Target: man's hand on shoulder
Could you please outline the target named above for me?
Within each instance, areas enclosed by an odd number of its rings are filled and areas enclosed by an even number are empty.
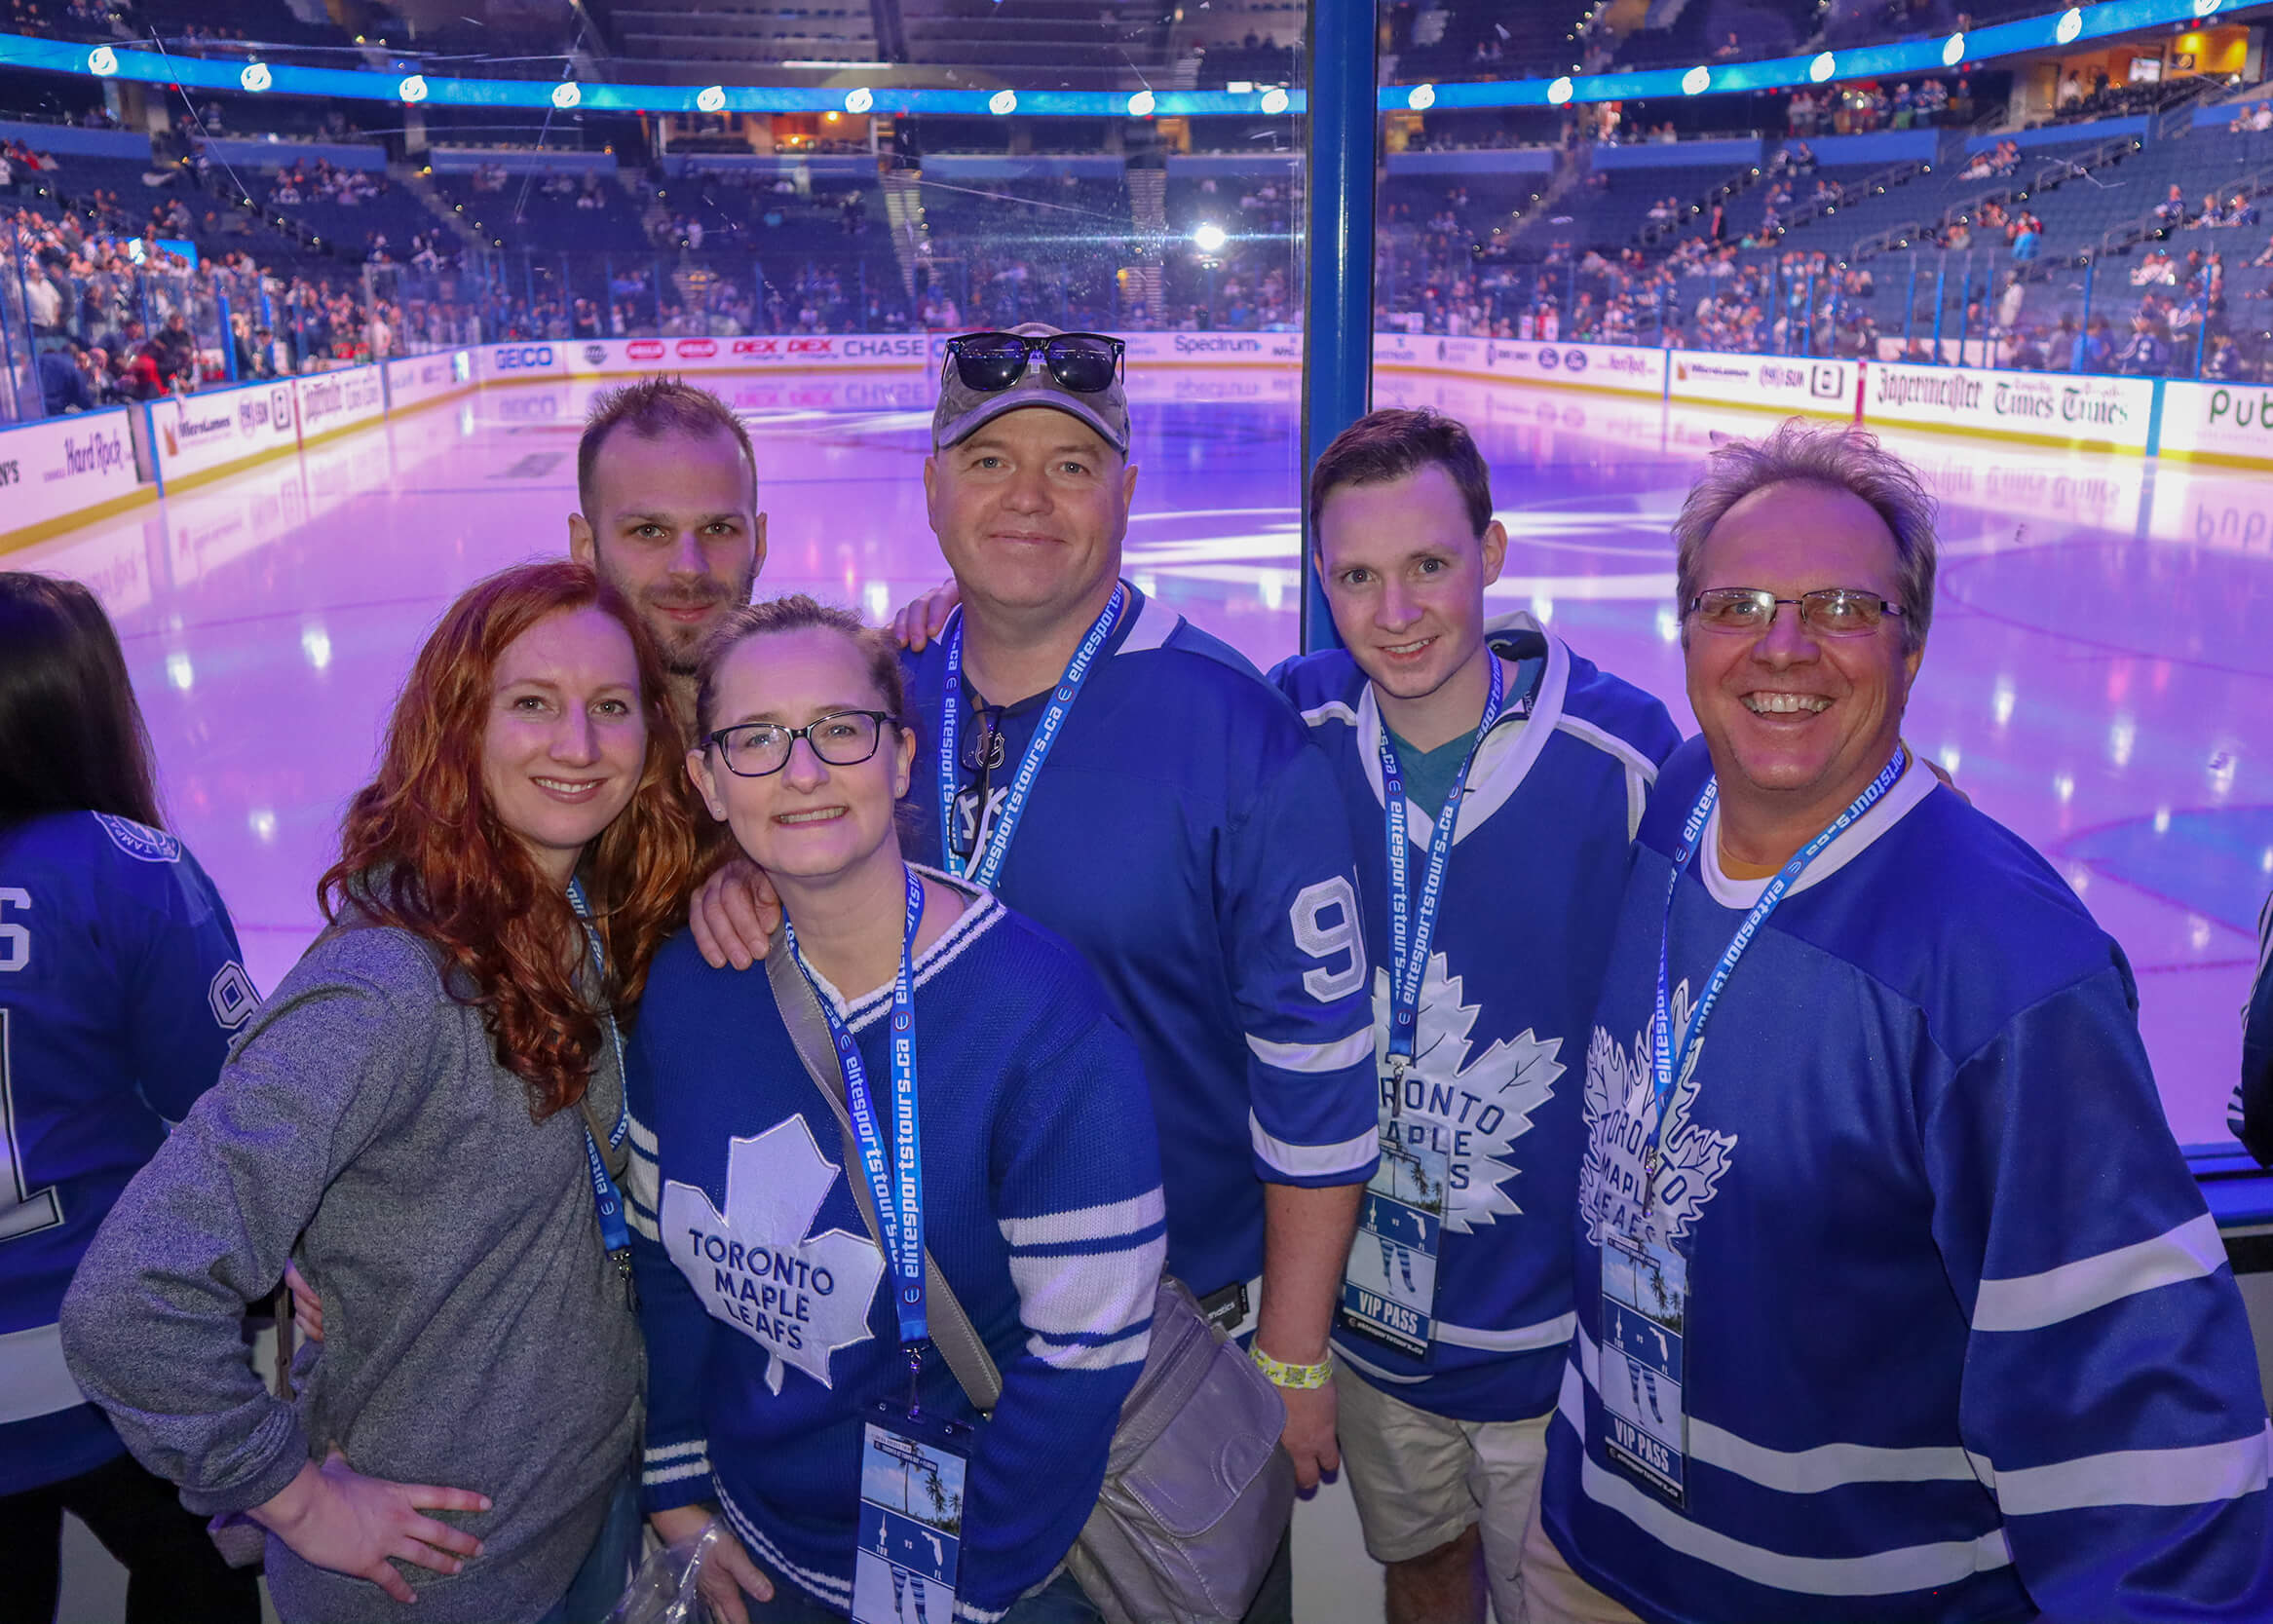
[[[956,581],[950,580],[907,603],[895,613],[890,625],[894,639],[912,652],[920,653],[944,629],[950,614],[960,604],[960,592]]]
[[[689,925],[699,951],[711,967],[747,970],[765,957],[781,918],[780,902],[763,872],[744,856],[735,856],[712,873],[698,887],[690,905]]]

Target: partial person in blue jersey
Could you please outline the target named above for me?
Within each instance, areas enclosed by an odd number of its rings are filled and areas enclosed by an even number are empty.
[[[793,596],[728,614],[703,660],[691,773],[711,813],[770,879],[786,911],[785,953],[810,980],[838,1051],[845,1111],[823,1096],[765,978],[708,967],[685,936],[659,957],[630,1051],[633,1249],[650,1362],[644,1501],[659,1535],[675,1543],[721,1520],[702,1593],[727,1624],[861,1615],[1070,1624],[1099,1616],[1062,1566],[1097,1498],[1115,1424],[1143,1366],[1165,1242],[1158,1152],[1139,1057],[1089,968],[1068,948],[970,883],[903,861],[899,808],[924,765],[893,644],[848,612]],[[928,1254],[1003,1375],[1001,1400],[970,1437],[959,1517],[926,1526],[883,1518],[864,1502],[863,1433],[883,1402],[968,1427],[979,1417],[928,1337],[944,1311],[922,1267]],[[875,1571],[855,1554],[874,1544],[894,1554]],[[879,1248],[858,1202],[865,1193],[889,1246]],[[885,1169],[913,1168],[912,1189]]]
[[[230,1039],[257,1005],[224,904],[195,859],[163,825],[146,734],[115,632],[95,595],[76,583],[0,572],[0,1624],[51,1624],[57,1603],[63,1512],[76,1515],[128,1569],[127,1624],[252,1624],[259,1612],[255,1574],[230,1568],[168,1483],[143,1469],[68,1372],[57,1318],[82,1254],[129,1182],[215,1078]]]
[[[420,1619],[439,1624],[595,1624],[615,1606],[636,1552],[642,1350],[629,1294],[629,1233],[616,1181],[629,1163],[618,1012],[629,1007],[694,877],[695,838],[662,664],[631,606],[587,568],[559,559],[503,570],[461,594],[417,656],[393,711],[374,778],[350,801],[336,861],[318,886],[328,925],[240,1035],[218,1080],[121,1198],[87,1253],[62,1308],[63,1353],[144,1464],[176,1482],[192,1510],[246,1513],[266,1530],[269,1592],[286,1624]],[[246,1304],[272,1292],[294,1256],[322,1297],[325,1337],[291,1404],[265,1389],[237,1329]]]
[[[1794,423],[1716,452],[1674,525],[1687,688],[1704,734],[1667,759],[1644,820],[1584,1067],[1587,1143],[1579,1178],[1575,1339],[1551,1433],[1541,1519],[1526,1549],[1533,1619],[1647,1619],[1656,1624],[2273,1618],[2273,1505],[2267,1496],[2268,1426],[2250,1329],[2217,1230],[2168,1127],[2137,1028],[2137,992],[2126,959],[2039,854],[1925,774],[1901,740],[1905,704],[1926,648],[1936,573],[1932,504],[1913,472],[1862,431]]]
[[[1120,578],[1121,548],[1136,482],[1119,340],[1037,326],[951,341],[925,475],[928,512],[962,599],[954,621],[911,660],[912,699],[924,751],[909,799],[920,823],[910,853],[985,887],[1070,942],[1089,961],[1144,1058],[1162,1146],[1169,1265],[1227,1329],[1244,1337],[1287,1402],[1286,1445],[1305,1487],[1338,1464],[1327,1339],[1362,1188],[1377,1163],[1369,968],[1356,901],[1349,837],[1328,764],[1280,696],[1241,658]],[[713,963],[749,963],[766,940],[746,887],[730,870],[697,900],[694,925]],[[1267,1618],[1292,1605],[1282,1563],[1257,1603]]]
[[[2230,1129],[2260,1163],[2273,1168],[2273,896],[2261,908],[2258,923],[2260,938],[2256,969],[2249,1001],[2245,1007],[2241,1079],[2237,1084],[2229,1116]]]
[[[1370,1555],[1384,1565],[1389,1624],[1481,1624],[1487,1596],[1501,1624],[1524,1620],[1521,1554],[1572,1325],[1571,1238],[1581,1147],[1580,1070],[1635,834],[1659,764],[1680,738],[1662,703],[1586,661],[1527,613],[1486,620],[1485,587],[1499,576],[1507,535],[1493,513],[1489,470],[1464,427],[1433,412],[1385,408],[1358,420],[1325,450],[1309,475],[1314,556],[1344,649],[1291,660],[1272,672],[1331,761],[1355,848],[1371,979],[1383,1157],[1347,1265],[1336,1354],[1355,1377],[1341,1383],[1340,1442]]]

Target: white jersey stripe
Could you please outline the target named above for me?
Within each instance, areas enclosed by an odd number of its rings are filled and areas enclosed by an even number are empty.
[[[1247,1033],[1245,1039],[1252,1052],[1265,1063],[1278,1070],[1306,1074],[1335,1072],[1371,1057],[1375,1051],[1374,1026],[1369,1024],[1342,1039],[1322,1044],[1277,1043]]]
[[[1688,1423],[1689,1456],[1768,1489],[1786,1493],[1817,1493],[1857,1484],[1976,1480],[1976,1462],[1961,1446],[1895,1448],[1835,1442],[1793,1453],[1761,1445],[1716,1425],[1691,1417]],[[1586,1385],[1600,1389],[1600,1350],[1580,1330],[1575,1337],[1575,1350]]]
[[[2212,1275],[2228,1261],[2213,1216],[2206,1212],[2159,1236],[2029,1275],[1982,1280],[1971,1322],[1975,1332],[2031,1331],[2054,1325],[2139,1293]]]
[[[1364,1168],[1379,1152],[1378,1131],[1373,1130],[1339,1144],[1304,1147],[1270,1137],[1251,1111],[1250,1115],[1251,1144],[1257,1154],[1270,1166],[1293,1177],[1322,1177],[1340,1173],[1354,1173]]]
[[[653,1447],[644,1450],[644,1458],[651,1462],[659,1462],[682,1456],[706,1456],[706,1440],[697,1439],[675,1445]]]
[[[1562,1346],[1570,1342],[1577,1324],[1574,1310],[1544,1322],[1504,1330],[1491,1330],[1461,1326],[1438,1319],[1434,1328],[1435,1340],[1447,1345],[1500,1352],[1522,1352]]]
[[[2273,1425],[2253,1435],[2216,1444],[2162,1450],[2121,1451],[2011,1471],[1992,1471],[1986,1477],[2007,1516],[2032,1515],[2102,1506],[2185,1506],[2233,1500],[2267,1488],[2269,1460],[2273,1460]]]
[[[1952,1540],[1897,1548],[1845,1558],[1797,1557],[1748,1544],[1707,1529],[1586,1457],[1580,1462],[1581,1491],[1594,1502],[1622,1516],[1664,1546],[1758,1584],[1814,1597],[1885,1596],[1951,1586],[1979,1573],[2008,1567],[2012,1559],[2003,1530],[1993,1530],[1973,1540]]]
[[[999,1220],[998,1226],[1006,1242],[1014,1248],[1028,1248],[1127,1236],[1152,1227],[1164,1220],[1164,1196],[1157,1187],[1141,1195],[1118,1202],[1035,1217]]]

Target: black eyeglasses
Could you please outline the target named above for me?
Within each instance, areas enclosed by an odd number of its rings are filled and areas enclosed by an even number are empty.
[[[796,738],[805,737],[816,758],[828,766],[849,767],[867,762],[876,752],[885,728],[893,718],[887,712],[852,710],[832,713],[796,729],[770,723],[741,724],[714,731],[704,738],[732,774],[744,777],[762,777],[779,772],[788,762]]]
[[[1803,593],[1795,599],[1781,599],[1765,588],[1723,587],[1700,592],[1688,602],[1687,611],[1710,630],[1736,633],[1765,633],[1772,625],[1781,606],[1796,605],[1803,627],[1830,636],[1861,636],[1876,630],[1884,616],[1902,616],[1904,609],[1879,595],[1849,588],[1821,588]]]
[[[1015,385],[1038,356],[1051,376],[1063,389],[1079,394],[1099,394],[1111,389],[1120,369],[1125,348],[1121,339],[1094,333],[1065,333],[1045,336],[993,331],[957,336],[946,341],[947,358],[965,388],[981,393],[999,393]]]

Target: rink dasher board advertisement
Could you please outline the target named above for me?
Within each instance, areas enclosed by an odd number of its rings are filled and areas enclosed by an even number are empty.
[[[386,412],[384,377],[379,366],[364,366],[299,377],[294,380],[302,444],[383,419]]]
[[[1860,365],[1852,359],[1793,358],[1681,351],[1669,352],[1668,400],[1761,409],[1787,415],[1798,413],[1854,420]]]
[[[1461,338],[1384,332],[1374,335],[1374,358],[1377,368],[1448,372],[1461,376],[1663,397],[1668,384],[1667,351],[1626,346],[1480,338]]]
[[[126,509],[156,494],[137,472],[131,421],[140,408],[120,408],[31,424],[0,432],[0,548],[26,544],[79,523]]]
[[[2238,383],[2173,382],[2165,384],[2160,415],[2159,455],[2184,460],[2253,467],[2273,466],[2273,388]]]
[[[2155,380],[1881,362],[1865,365],[1862,419],[1867,426],[1991,434],[2048,445],[2121,449],[2145,454],[2153,448],[2159,384]]]
[[[474,387],[474,357],[469,348],[392,359],[383,366],[387,413],[394,414],[454,397]]]
[[[279,379],[185,397],[167,397],[146,403],[139,411],[145,449],[161,488],[170,492],[184,480],[206,477],[259,458],[298,448],[297,386],[302,380]]]

